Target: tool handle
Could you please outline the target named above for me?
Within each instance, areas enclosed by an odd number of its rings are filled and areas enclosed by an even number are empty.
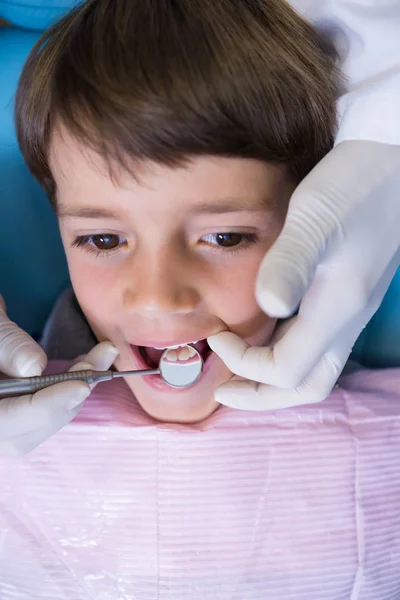
[[[32,394],[40,390],[64,381],[75,380],[81,380],[90,384],[94,383],[94,377],[97,372],[90,370],[85,370],[81,371],[77,371],[35,377],[0,380],[0,398],[14,397],[26,394]]]

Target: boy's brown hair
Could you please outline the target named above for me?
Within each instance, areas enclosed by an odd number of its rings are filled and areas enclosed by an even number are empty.
[[[300,181],[331,148],[336,124],[335,102],[338,92],[339,79],[334,60],[312,27],[302,20],[284,0],[89,0],[74,9],[44,34],[31,52],[20,78],[15,109],[18,138],[23,155],[31,171],[54,201],[55,187],[49,164],[49,148],[54,127],[60,123],[75,137],[97,151],[111,164],[116,160],[129,169],[136,161],[149,160],[172,166],[183,164],[194,155],[214,155],[249,158],[288,164],[296,181]]]

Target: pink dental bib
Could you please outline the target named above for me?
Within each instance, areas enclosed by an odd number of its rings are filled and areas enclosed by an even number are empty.
[[[340,386],[324,403],[265,413],[240,412],[222,408],[206,421],[193,427],[156,423],[141,410],[123,381],[98,385],[75,420],[31,454],[22,458],[0,457],[0,600],[398,600],[400,596],[400,370],[361,372],[343,378]],[[59,363],[51,366],[54,372],[64,367]]]

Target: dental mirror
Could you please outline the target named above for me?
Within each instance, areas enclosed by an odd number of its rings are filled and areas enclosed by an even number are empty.
[[[164,351],[160,359],[159,366],[161,376],[171,387],[178,388],[187,388],[195,384],[198,380],[203,369],[203,360],[199,352],[192,346],[186,345],[172,350],[168,349]]]

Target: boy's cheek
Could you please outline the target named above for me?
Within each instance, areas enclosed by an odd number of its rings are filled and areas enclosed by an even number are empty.
[[[83,311],[90,326],[96,337],[99,342],[106,341],[110,341],[115,345],[117,345],[119,341],[117,338],[115,331],[115,323],[112,321],[109,322],[110,316],[114,313],[106,307],[102,308],[101,301],[94,307],[90,306],[86,303],[78,298]]]
[[[113,331],[113,322],[110,320],[115,312],[112,306],[112,297],[104,291],[113,288],[96,279],[93,274],[87,267],[81,268],[75,264],[70,266],[70,261],[69,263],[71,283],[78,301],[89,323],[99,342],[109,340],[115,343]]]
[[[236,286],[228,288],[228,293],[221,294],[217,302],[214,306],[216,314],[218,315],[222,322],[226,324],[229,330],[246,340],[251,340],[251,345],[260,345],[266,343],[272,334],[276,324],[276,320],[264,313],[258,304],[254,294],[255,282],[255,277],[247,280],[238,281]]]

